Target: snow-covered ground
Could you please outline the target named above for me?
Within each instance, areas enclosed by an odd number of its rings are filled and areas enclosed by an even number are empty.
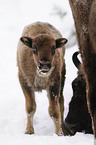
[[[48,111],[48,101],[46,91],[44,91],[41,93],[36,93],[37,110],[34,117],[34,121],[35,135],[24,135],[26,124],[26,120],[25,103],[24,96],[21,89],[18,79],[17,73],[18,71],[16,63],[16,54],[17,44],[23,29],[25,25],[32,23],[36,21],[46,21],[52,24],[61,31],[64,37],[68,38],[73,26],[73,22],[69,5],[67,0],[46,0],[48,1],[42,0],[4,0],[0,2],[0,144],[3,145],[27,145],[25,144],[32,145],[73,145],[94,145],[94,139],[93,135],[88,134],[78,133],[73,137],[65,136],[60,137],[55,134],[54,126],[53,122],[49,116]],[[77,74],[76,69],[73,64],[71,59],[73,53],[78,49],[77,44],[71,48],[66,49],[65,57],[67,73],[64,91],[65,101],[65,117],[68,111],[68,103],[70,100],[72,95],[71,82],[75,78]],[[52,15],[52,10],[54,9],[54,5],[60,6],[62,10],[68,11],[66,17],[61,20],[56,16]]]

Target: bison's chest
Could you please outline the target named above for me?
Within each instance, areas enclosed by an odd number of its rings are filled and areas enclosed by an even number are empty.
[[[35,91],[42,91],[43,88],[44,90],[47,89],[50,83],[50,81],[49,77],[45,76],[42,76],[36,75],[34,81],[34,87]]]
[[[52,67],[48,73],[44,74],[39,73],[37,69],[34,79],[34,90],[37,91],[42,91],[44,88],[44,90],[49,89],[47,88],[51,85],[52,87],[54,84],[55,77],[52,77],[52,72],[54,69],[54,67]]]

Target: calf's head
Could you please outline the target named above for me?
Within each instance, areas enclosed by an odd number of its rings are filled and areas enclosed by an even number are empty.
[[[63,38],[60,38],[55,40],[51,37],[49,35],[43,34],[42,35],[38,35],[38,36],[32,39],[33,38],[27,37],[21,37],[21,39],[20,40],[27,46],[33,50],[33,57],[36,65],[40,73],[46,74],[51,68],[54,60],[55,52],[56,49],[60,49],[61,47],[67,43],[67,39]]]

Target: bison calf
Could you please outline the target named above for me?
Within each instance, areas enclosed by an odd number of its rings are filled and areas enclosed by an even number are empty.
[[[63,134],[61,126],[62,126],[63,120],[63,113],[64,109],[63,98],[63,89],[65,77],[65,67],[64,56],[65,50],[64,46],[67,42],[67,39],[63,38],[59,31],[51,25],[47,23],[44,23],[38,22],[25,27],[22,35],[19,41],[17,52],[17,59],[19,75],[19,79],[23,92],[25,96],[26,104],[27,119],[27,123],[26,134],[32,134],[34,133],[33,122],[33,117],[36,110],[36,106],[34,92],[37,91],[42,91],[42,89],[47,90],[48,97],[49,101],[49,113],[53,120],[55,125],[56,130],[56,134],[61,135]]]

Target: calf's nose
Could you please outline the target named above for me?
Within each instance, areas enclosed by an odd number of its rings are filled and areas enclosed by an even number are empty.
[[[51,67],[51,63],[48,61],[39,61],[38,66],[39,69],[50,69]]]

